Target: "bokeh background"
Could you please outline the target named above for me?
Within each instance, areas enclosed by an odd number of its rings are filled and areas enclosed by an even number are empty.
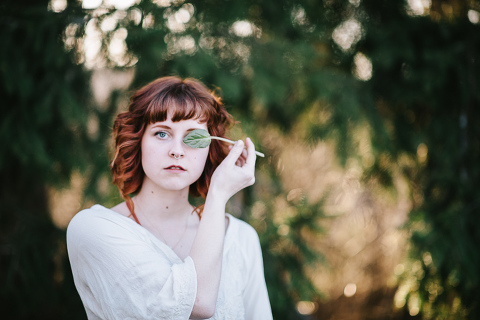
[[[275,319],[480,319],[480,49],[480,1],[472,0],[91,0],[2,0],[0,7],[0,140],[0,310],[2,319],[87,319],[74,287],[65,244],[65,229],[74,213],[93,204],[115,205],[120,199],[109,174],[110,134],[114,115],[127,107],[130,92],[157,77],[169,75],[198,78],[220,94],[238,123],[229,136],[235,139],[250,136],[266,157],[257,161],[257,183],[229,201],[228,211],[252,224],[260,235],[264,256],[265,274]]]

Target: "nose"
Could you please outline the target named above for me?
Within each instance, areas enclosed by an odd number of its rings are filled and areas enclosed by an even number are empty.
[[[173,141],[169,153],[170,157],[171,157],[177,160],[184,157],[185,155],[185,151],[182,145],[183,141]]]

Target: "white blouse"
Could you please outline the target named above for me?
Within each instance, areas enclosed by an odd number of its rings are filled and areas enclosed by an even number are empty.
[[[89,319],[189,319],[195,301],[197,288],[197,277],[193,260],[187,256],[183,262],[172,249],[134,221],[100,205],[95,205],[78,213],[71,221],[67,230],[67,247],[75,284],[84,305]],[[264,320],[273,319],[265,283],[261,249],[257,233],[250,225],[228,214],[229,223],[225,238],[221,279],[215,313],[211,319],[231,319]]]

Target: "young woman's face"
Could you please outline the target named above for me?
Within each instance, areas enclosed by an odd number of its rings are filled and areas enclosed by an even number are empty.
[[[170,116],[166,121],[153,123],[147,126],[141,142],[141,154],[142,164],[145,175],[143,186],[146,184],[152,184],[152,187],[167,190],[182,190],[187,188],[199,178],[203,172],[208,155],[209,147],[205,148],[193,148],[189,147],[183,143],[184,137],[191,131],[195,129],[203,129],[208,130],[206,123],[201,123],[196,120],[184,120],[177,122],[172,122]]]

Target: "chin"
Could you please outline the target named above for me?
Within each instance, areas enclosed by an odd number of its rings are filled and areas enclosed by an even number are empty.
[[[190,185],[194,183],[195,182],[188,183],[182,182],[184,183],[178,182],[172,182],[168,183],[163,183],[159,185],[161,187],[166,190],[175,191],[181,191],[185,189],[189,189]]]

